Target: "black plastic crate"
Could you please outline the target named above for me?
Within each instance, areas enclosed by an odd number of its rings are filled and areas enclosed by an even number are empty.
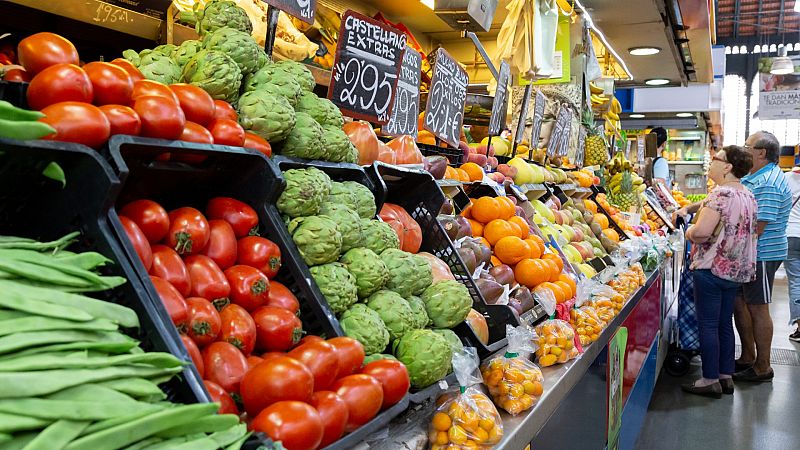
[[[28,107],[26,95],[29,83],[25,82],[19,82],[0,80],[0,99],[8,102],[17,107],[27,109]]]
[[[420,143],[416,143],[423,156],[429,156],[438,155],[445,156],[448,160],[451,166],[458,166],[465,162],[463,159],[463,151],[459,148],[453,148],[448,145],[447,147],[442,147],[434,145]]]
[[[168,317],[164,320],[163,306],[154,302],[137,275],[109,222],[109,211],[113,211],[113,201],[120,189],[120,181],[106,162],[94,150],[81,145],[47,141],[23,141],[0,139],[0,233],[33,238],[47,241],[56,239],[76,230],[81,232],[81,237],[69,249],[76,251],[97,251],[116,262],[102,269],[104,274],[124,277],[129,281],[117,288],[88,295],[129,307],[135,311],[140,321],[140,328],[124,330],[130,335],[141,341],[143,350],[168,352],[185,361],[191,361]],[[210,401],[199,376],[193,366],[189,364],[179,377],[175,377],[161,386],[171,401],[183,403]],[[50,161],[57,163],[66,173],[66,186],[40,175]]]

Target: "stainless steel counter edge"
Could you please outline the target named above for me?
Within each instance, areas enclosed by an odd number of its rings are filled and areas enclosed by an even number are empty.
[[[625,305],[621,311],[601,333],[597,341],[584,348],[584,353],[577,359],[564,364],[543,368],[544,384],[543,382],[544,393],[535,406],[527,412],[514,417],[504,412],[501,413],[503,419],[504,437],[502,441],[493,448],[498,449],[521,450],[531,442],[569,393],[583,377],[602,350],[606,346],[617,330],[630,314],[659,275],[663,274],[663,265],[657,270],[648,274],[646,284],[639,288]]]

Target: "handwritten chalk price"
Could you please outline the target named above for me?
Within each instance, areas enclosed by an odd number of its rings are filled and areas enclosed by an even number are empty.
[[[133,17],[129,15],[129,11],[125,9],[119,8],[99,1],[95,16],[91,18],[94,22],[102,24],[109,23],[129,23],[134,21]]]

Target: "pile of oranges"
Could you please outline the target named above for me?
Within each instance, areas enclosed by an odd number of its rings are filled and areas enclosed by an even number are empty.
[[[442,396],[437,400],[438,410],[433,416],[429,430],[429,438],[432,450],[479,448],[490,448],[501,441],[503,434],[502,420],[494,405],[484,393],[471,386],[463,394],[449,393]]]
[[[507,265],[513,269],[516,282],[533,290],[535,294],[551,293],[557,303],[562,303],[574,297],[576,293],[576,282],[563,272],[563,261],[557,253],[548,250],[542,238],[532,233],[530,226],[524,217],[517,215],[516,203],[509,197],[493,197],[486,196],[471,200],[471,204],[460,213],[470,222],[473,236],[481,239],[482,243],[493,250],[492,262],[494,266]]]
[[[483,168],[476,163],[468,162],[457,168],[449,166],[445,169],[444,178],[464,182],[474,182],[483,180],[484,172]]]

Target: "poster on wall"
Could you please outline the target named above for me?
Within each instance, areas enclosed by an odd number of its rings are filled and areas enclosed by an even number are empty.
[[[607,404],[608,408],[607,415],[607,450],[617,450],[619,442],[619,435],[621,423],[623,404],[623,389],[624,357],[627,344],[628,330],[626,327],[620,327],[610,341],[608,348],[608,371],[607,376],[608,400]]]
[[[782,75],[770,74],[774,58],[760,58],[759,63],[759,96],[758,119],[765,120],[800,119],[800,56],[790,57],[794,65],[794,73]]]

